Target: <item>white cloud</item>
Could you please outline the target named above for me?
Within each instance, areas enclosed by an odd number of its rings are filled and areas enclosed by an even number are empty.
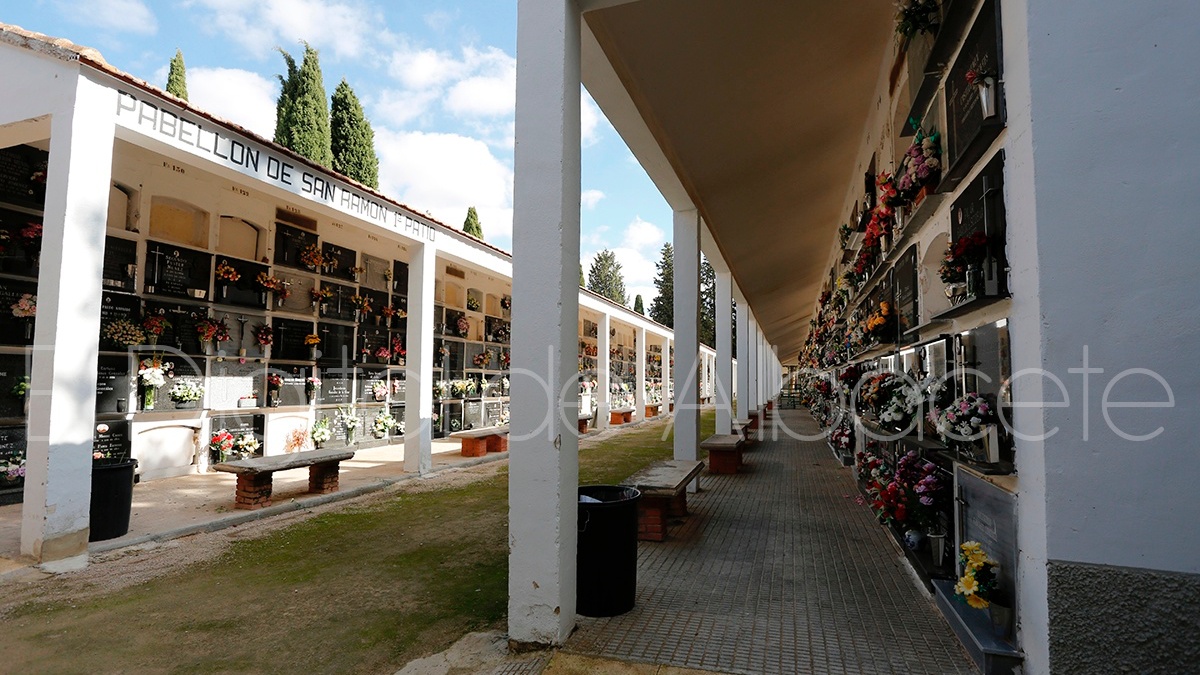
[[[581,192],[581,203],[582,207],[589,210],[594,208],[605,196],[603,191],[596,189],[588,189]]]
[[[589,147],[598,143],[600,139],[598,129],[603,116],[592,96],[584,89],[581,93],[581,106],[580,110],[581,124],[581,147]]]
[[[216,32],[239,44],[249,52],[259,57],[269,56],[277,45],[295,53],[294,46],[302,40],[331,57],[352,59],[362,57],[368,50],[368,46],[384,37],[386,42],[387,33],[378,29],[384,24],[378,11],[357,0],[263,0],[255,3],[242,0],[186,0],[185,7],[197,7],[211,12],[211,19],[202,24],[209,32]]]
[[[512,222],[512,170],[492,154],[487,144],[479,140],[456,134],[413,132],[397,132],[387,129],[376,129],[376,148],[380,157],[381,190],[413,208],[428,212],[435,218],[453,227],[460,227],[469,206],[475,206],[481,219],[486,240],[505,249],[511,248]]]
[[[404,91],[392,89],[388,89],[380,92],[377,98],[368,101],[373,113],[372,118],[376,120],[381,124],[397,127],[404,127],[415,121],[421,120],[427,116],[433,103],[439,98],[436,90],[418,91]]]
[[[253,72],[237,69],[196,67],[187,69],[189,101],[204,110],[242,126],[268,139],[274,137],[277,90],[277,83]]]
[[[156,17],[146,4],[140,0],[60,0],[55,3],[60,12],[73,23],[82,24],[101,29],[143,35],[151,35],[156,33],[158,28]]]
[[[391,54],[388,72],[408,89],[424,89],[440,87],[454,79],[462,77],[467,69],[465,62],[457,59],[448,53],[429,49],[413,49],[404,46]]]
[[[657,251],[665,240],[665,234],[660,228],[638,216],[627,226],[623,242],[634,249],[641,250]]]

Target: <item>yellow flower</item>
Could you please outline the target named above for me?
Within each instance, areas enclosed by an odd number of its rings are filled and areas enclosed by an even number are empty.
[[[969,554],[974,553],[981,552],[982,548],[978,542],[973,541],[963,542],[960,547],[963,553]]]
[[[969,566],[975,569],[979,569],[986,563],[990,561],[984,552],[978,550],[973,552],[968,553],[966,559]]]
[[[971,594],[967,596],[966,599],[969,606],[978,609],[986,609],[990,603],[979,596]]]
[[[971,596],[979,590],[979,585],[972,572],[961,577],[955,588],[956,593],[964,595]]]

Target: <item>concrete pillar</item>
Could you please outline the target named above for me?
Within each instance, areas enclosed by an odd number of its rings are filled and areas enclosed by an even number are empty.
[[[26,474],[22,512],[21,551],[52,571],[82,568],[87,562],[96,370],[98,358],[103,259],[114,140],[115,93],[81,77],[75,83],[71,108],[52,117],[35,331],[27,437]]]
[[[578,359],[577,355],[580,194],[580,17],[575,3],[562,0],[518,0],[514,208],[513,281],[513,357],[509,489],[509,578],[508,635],[513,644],[561,645],[575,627],[578,476],[577,391]]]
[[[696,460],[699,441],[699,395],[698,382],[700,375],[699,347],[700,219],[697,210],[675,211],[673,225],[674,267],[674,338],[676,345],[676,366],[674,374],[674,388],[676,400],[674,431],[674,458],[678,460]]]
[[[732,277],[730,272],[716,271],[715,280],[715,313],[717,352],[715,364],[715,374],[716,434],[731,434],[732,398],[733,381],[732,370],[732,328],[728,310],[732,301]]]
[[[662,411],[667,414],[671,409],[670,404],[673,399],[670,394],[674,369],[671,364],[671,359],[670,354],[672,342],[669,337],[664,336],[662,343],[663,352],[662,356],[661,383]]]
[[[750,354],[751,350],[751,328],[750,309],[740,290],[735,286],[734,290],[737,303],[737,357],[738,361],[736,394],[737,400],[736,418],[744,420],[749,418],[749,413],[752,409],[750,402],[751,398],[750,387],[751,379],[750,374],[752,367]]]
[[[634,386],[635,390],[635,416],[639,419],[645,419],[646,394],[645,390],[646,378],[646,370],[645,366],[646,356],[646,332],[644,327],[638,327],[635,332],[636,347],[635,380]]]
[[[611,327],[610,316],[606,313],[600,316],[598,322],[598,345],[596,398],[597,402],[596,429],[605,429],[609,424],[609,414],[612,399],[610,388],[614,380],[611,374],[610,340],[609,333]]]
[[[752,312],[748,312],[748,363],[747,410],[752,413],[758,410],[761,403],[758,379],[758,333],[757,322]]]
[[[406,333],[407,337],[404,458],[405,470],[423,475],[431,471],[433,393],[434,334],[434,297],[436,261],[436,251],[431,243],[413,245],[409,269],[409,301]]]

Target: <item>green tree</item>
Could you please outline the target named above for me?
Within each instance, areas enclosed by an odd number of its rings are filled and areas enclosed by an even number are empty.
[[[673,328],[673,245],[667,241],[660,251],[660,259],[656,264],[656,275],[654,281],[657,291],[657,295],[650,305],[650,318],[662,325]]]
[[[640,314],[645,315],[645,311],[644,306],[643,299],[641,294],[637,294],[635,298],[634,303],[633,310]]]
[[[275,142],[284,146],[322,166],[330,166],[332,162],[329,110],[317,51],[304,42],[304,58],[298,69],[294,58],[284,50],[278,49],[287,64],[287,76],[279,76],[281,91],[277,104]]]
[[[700,343],[712,347],[716,346],[715,333],[715,271],[706,258],[702,257],[700,269],[700,318],[699,339]]]
[[[628,303],[621,266],[612,250],[605,249],[597,254],[589,270],[587,288],[591,291],[623,305]]]
[[[473,236],[480,240],[484,239],[482,228],[477,212],[474,206],[469,207],[462,229],[465,233]]]
[[[181,50],[177,49],[175,56],[170,61],[168,77],[166,85],[166,91],[185,101],[188,100],[188,95],[186,81],[186,71],[183,56]]]
[[[586,287],[586,283],[584,273],[582,267],[582,263],[580,263],[579,268],[579,287]]]
[[[361,103],[344,78],[336,88],[331,100],[330,133],[333,169],[372,188],[378,188],[378,177],[379,161],[374,148],[374,132],[364,113]]]

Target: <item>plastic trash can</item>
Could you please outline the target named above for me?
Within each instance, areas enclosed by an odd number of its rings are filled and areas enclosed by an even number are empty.
[[[123,536],[128,532],[130,520],[132,496],[137,460],[130,459],[125,461],[110,462],[96,461],[92,468],[92,487],[90,509],[90,525],[89,542],[103,541]]]
[[[635,488],[604,485],[579,486],[577,565],[577,613],[588,617],[608,617],[626,613],[634,607],[636,590],[637,547],[638,520],[637,507],[642,493]]]

